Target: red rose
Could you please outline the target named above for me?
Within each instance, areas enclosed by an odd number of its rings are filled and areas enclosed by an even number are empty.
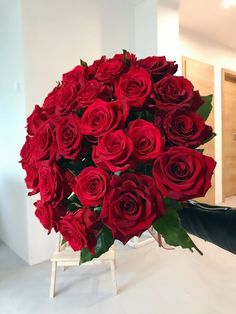
[[[42,107],[48,117],[54,115],[55,113],[57,101],[59,90],[61,89],[61,85],[59,83],[48,95],[45,99]]]
[[[164,131],[167,139],[171,145],[175,145],[177,146],[182,145],[191,148],[195,148],[199,146],[203,141],[209,138],[212,134],[212,129],[210,126],[206,125],[204,119],[198,114],[194,112],[185,112],[178,110],[168,113],[164,118],[162,125]]]
[[[56,114],[61,115],[66,115],[70,113],[72,112],[70,111],[76,110],[78,106],[77,101],[78,89],[77,84],[73,81],[69,81],[62,85],[61,86],[57,93],[56,106]]]
[[[113,83],[113,82],[116,78],[118,76],[124,71],[125,66],[123,61],[110,59],[103,62],[98,66],[95,76],[97,80],[106,83]]]
[[[101,219],[106,226],[111,229],[114,238],[120,240],[125,244],[129,239],[135,236],[140,236],[145,230],[149,228],[158,217],[164,214],[165,210],[161,196],[157,189],[154,181],[151,177],[139,174],[124,173],[120,176],[113,175],[109,185],[109,190],[104,198],[101,214]]]
[[[165,57],[163,56],[151,56],[153,57],[148,57],[137,61],[137,64],[142,67],[148,72],[151,74],[154,80],[155,81],[159,80],[168,74],[173,74],[177,71],[178,65],[174,63],[176,62],[174,61],[167,61]]]
[[[26,138],[26,140],[24,144],[21,149],[20,154],[21,158],[20,163],[22,164],[22,168],[25,169],[31,160],[32,156],[33,144],[33,138],[27,135]]]
[[[42,202],[41,200],[36,201],[34,204],[36,208],[35,214],[44,228],[48,230],[48,234],[50,233],[52,228],[54,228],[57,233],[57,226],[58,222],[66,213],[66,209],[62,206],[52,207],[51,204]]]
[[[134,164],[132,160],[131,161],[131,156],[133,152],[133,143],[129,137],[121,130],[110,132],[103,137],[98,141],[98,145],[93,148],[92,158],[95,164],[100,168],[114,172],[120,171],[124,171],[130,168],[133,168]]]
[[[83,86],[86,81],[88,77],[88,72],[87,67],[81,66],[79,65],[75,67],[75,68],[68,72],[63,74],[63,75],[62,79],[63,83],[75,83],[78,89],[80,89],[82,85]]]
[[[27,133],[32,136],[36,135],[38,129],[47,119],[46,115],[44,111],[40,106],[36,105],[32,113],[27,119]]]
[[[98,234],[101,228],[100,219],[98,214],[88,208],[81,208],[74,214],[70,213],[63,217],[63,218],[58,224],[58,228],[64,239],[67,241],[74,251],[78,251],[87,248],[91,254],[95,254],[95,248]]]
[[[64,200],[71,194],[72,190],[70,186],[69,185],[68,180],[65,180],[65,175],[64,171],[59,169],[60,168],[56,165],[50,165],[46,163],[45,163],[40,166],[39,171],[39,183],[38,185],[40,193],[41,199],[44,202],[51,202],[52,205],[55,206],[62,202]]]
[[[91,167],[87,167],[82,170],[77,178],[75,187],[74,188],[74,192],[78,197],[82,204],[86,206],[96,206],[101,205],[102,201],[107,189],[108,180],[109,176],[107,172],[101,169],[95,167],[89,166]]]
[[[115,85],[115,94],[117,98],[123,100],[133,107],[142,107],[145,101],[150,94],[152,86],[151,78],[148,72],[142,68],[131,67],[129,71],[121,76],[119,81]]]
[[[95,75],[100,64],[101,64],[106,61],[106,57],[104,56],[103,56],[99,59],[94,61],[92,65],[88,66],[87,70],[88,69],[89,78],[94,78]]]
[[[157,157],[153,167],[153,176],[156,182],[158,188],[162,193],[164,197],[169,197],[179,201],[183,201],[197,197],[203,197],[211,186],[211,177],[216,164],[213,158],[203,155],[197,151],[181,146],[171,148],[166,152],[160,153]]]
[[[162,149],[163,145],[163,140],[160,132],[158,128],[151,123],[146,120],[138,119],[129,123],[128,134],[133,142],[134,146],[134,152],[133,154],[137,161],[142,162],[146,162],[150,160],[155,159],[158,154]]]
[[[61,118],[58,122],[56,128],[56,136],[58,149],[58,153],[63,157],[66,159],[75,159],[79,156],[80,152],[82,138],[81,134],[80,125],[80,120],[78,116],[74,113],[73,113]]]
[[[106,100],[110,100],[112,96],[111,94],[111,90],[109,90],[108,86],[103,85],[97,81],[95,80],[90,80],[85,83],[78,93],[77,101],[78,103],[78,108],[83,109],[85,109],[94,102],[96,98],[98,98]]]
[[[154,89],[156,100],[156,104],[157,108],[161,110],[168,111],[178,109],[192,110],[194,111],[198,109],[204,102],[201,98],[198,91],[194,91],[192,83],[188,80],[180,76],[176,76],[168,75],[161,80],[155,83],[153,87]]]
[[[25,181],[27,188],[33,190],[28,193],[29,196],[37,194],[39,191],[39,178],[38,173],[39,169],[36,161],[31,161],[27,166],[25,169],[26,173]]]
[[[134,54],[127,51],[126,50],[125,55],[124,57],[124,53],[119,54],[115,54],[112,58],[114,60],[119,60],[124,63],[125,61],[125,57],[128,62],[129,67],[130,66],[135,63],[136,59],[137,59],[135,55]]]
[[[113,102],[106,102],[98,98],[90,107],[86,109],[81,119],[81,129],[84,135],[87,135],[96,137],[100,137],[104,135],[108,132],[112,130],[116,129],[122,126],[126,120],[129,112],[128,106],[124,104],[123,106],[119,103],[117,101]]]
[[[38,130],[36,135],[33,139],[32,144],[33,148],[32,149],[32,156],[37,160],[47,160],[54,161],[55,159],[56,148],[55,133],[55,122],[51,117],[50,119],[46,121],[42,124]]]

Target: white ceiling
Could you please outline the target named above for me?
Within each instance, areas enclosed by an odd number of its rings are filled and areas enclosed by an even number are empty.
[[[204,37],[221,45],[236,52],[236,5],[226,9],[223,5],[223,0],[180,0],[180,27],[185,31],[189,31],[194,34]]]

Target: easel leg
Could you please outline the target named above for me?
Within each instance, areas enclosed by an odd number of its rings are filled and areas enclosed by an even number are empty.
[[[50,287],[50,298],[53,298],[55,294],[56,277],[57,269],[57,262],[53,261],[52,264],[51,280]]]

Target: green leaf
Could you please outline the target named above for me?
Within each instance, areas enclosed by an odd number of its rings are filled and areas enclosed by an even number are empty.
[[[87,62],[86,62],[81,59],[80,60],[80,65],[84,67],[87,67],[88,66]]]
[[[124,60],[124,64],[128,67],[130,62],[129,61],[128,57],[127,56],[127,50],[123,49],[122,51],[123,51]]]
[[[114,238],[112,237],[112,233],[105,225],[99,236],[98,237],[96,246],[94,254],[91,254],[88,249],[82,249],[80,253],[80,264],[90,261],[94,258],[96,258],[100,256],[109,250],[109,248],[113,245],[114,241]]]
[[[203,154],[204,150],[205,149],[196,149],[196,151],[197,151],[202,154]]]
[[[61,246],[65,244],[67,242],[63,237],[61,241]]]
[[[177,210],[182,208],[181,203],[171,199],[164,199],[165,207],[166,205],[167,212],[165,215],[158,219],[154,222],[153,226],[157,232],[161,234],[165,240],[167,244],[174,246],[180,246],[183,248],[189,248],[192,252],[194,247],[202,256],[202,253],[196,246],[187,233],[182,227],[180,221],[180,219],[177,213]]]
[[[203,145],[213,139],[216,135],[217,134],[213,132],[211,136],[207,139],[206,139],[200,144]]]
[[[202,116],[205,121],[206,121],[212,109],[212,101],[213,95],[207,95],[209,96],[204,96],[200,97],[204,100],[204,102],[201,106],[197,111],[198,114]]]

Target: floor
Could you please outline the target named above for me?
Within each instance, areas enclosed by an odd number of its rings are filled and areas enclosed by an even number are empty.
[[[0,249],[0,314],[44,314],[59,313],[71,314],[75,313],[84,314],[112,314],[144,314],[231,314],[236,313],[236,256],[199,239],[194,238],[195,242],[204,253],[203,257],[196,253],[181,249],[169,250],[160,249],[155,242],[136,249],[116,243],[117,259],[117,277],[119,292],[117,296],[112,296],[110,273],[104,265],[86,265],[79,267],[70,267],[64,272],[59,268],[57,284],[57,296],[53,299],[49,299],[50,262],[46,262],[32,267],[28,266],[5,246],[1,242]]]
[[[194,241],[204,253],[203,257],[202,255],[178,248],[170,251],[159,248],[155,242],[136,249],[116,243],[117,261],[117,280],[119,292],[117,296],[112,296],[110,273],[105,265],[86,265],[79,267],[71,267],[65,270],[58,269],[57,292],[55,299],[49,299],[49,285],[51,264],[47,262],[31,267],[26,264],[0,241],[0,314],[43,314],[60,313],[71,314],[75,313],[84,314],[129,314],[174,314],[236,314],[236,256],[200,239],[193,237]],[[236,207],[236,196],[226,200],[223,205]]]

